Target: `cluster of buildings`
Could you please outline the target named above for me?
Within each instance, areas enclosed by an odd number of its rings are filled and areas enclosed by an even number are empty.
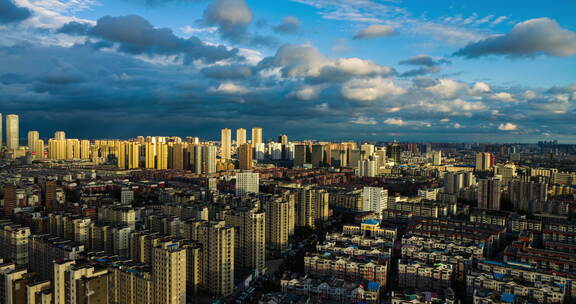
[[[562,303],[576,298],[576,223],[573,210],[576,203],[576,147],[554,143],[535,145],[511,145],[326,142],[310,140],[290,141],[286,135],[267,141],[261,128],[253,127],[249,139],[245,128],[221,130],[220,141],[202,141],[196,137],[147,136],[124,140],[98,140],[68,139],[62,130],[44,141],[36,131],[28,131],[28,145],[20,146],[18,116],[6,115],[6,145],[1,145],[0,186],[2,219],[0,223],[0,299],[4,303],[188,303],[200,302],[261,303]]]

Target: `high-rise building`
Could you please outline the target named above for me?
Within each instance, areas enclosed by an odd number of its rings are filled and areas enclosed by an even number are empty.
[[[37,142],[38,139],[39,141],[39,132],[37,131],[29,131],[28,134],[28,138],[27,145],[29,149],[32,152],[34,150],[34,146]]]
[[[239,146],[238,151],[239,169],[242,170],[251,170],[253,166],[252,149],[252,145],[250,144],[246,144],[246,143]]]
[[[238,172],[236,175],[236,195],[240,196],[249,193],[259,193],[259,172]]]
[[[40,159],[44,158],[44,141],[40,140],[39,137],[39,132],[37,131],[29,131],[28,134],[28,147],[30,152],[33,156],[36,159]]]
[[[293,235],[295,227],[296,210],[295,199],[295,195],[287,193],[285,195],[274,197],[267,201],[265,206],[266,212],[266,238],[267,248],[274,251],[282,251],[287,249],[289,244],[289,238]]]
[[[361,145],[360,149],[362,152],[362,159],[367,159],[374,154],[375,149],[374,145],[365,143]]]
[[[154,169],[156,166],[156,154],[155,156],[156,151],[155,144],[150,142],[146,142],[143,148],[144,148],[144,168],[149,169]]]
[[[189,146],[189,164],[191,171],[192,171],[197,174],[201,174],[202,172],[202,146],[198,144],[193,144]]]
[[[278,142],[283,145],[287,145],[288,143],[288,136],[283,134],[278,136]]]
[[[388,194],[388,190],[384,189],[380,187],[363,187],[363,206],[362,211],[370,211],[376,213],[380,217],[382,217],[382,210],[388,209],[387,208]]]
[[[439,149],[438,151],[433,151],[432,153],[433,165],[438,166],[442,164],[442,153]]]
[[[225,221],[207,221],[198,226],[198,241],[202,246],[200,274],[201,280],[201,287],[210,293],[216,295],[228,295],[234,291],[234,263],[235,257],[234,248],[235,236],[233,227],[226,226]]]
[[[216,171],[216,146],[210,145],[206,145],[202,146],[202,154],[201,152],[202,160],[202,173],[204,174],[208,174],[215,173]]]
[[[125,142],[120,142],[119,145],[118,149],[117,162],[118,168],[122,169],[126,169],[127,167],[127,143]]]
[[[374,177],[378,175],[379,173],[379,164],[378,157],[376,156],[372,156],[367,159],[358,161],[358,176],[367,177]]]
[[[419,145],[415,143],[408,143],[407,145],[407,149],[410,153],[414,154],[418,154],[420,152]]]
[[[67,139],[65,140],[66,144],[66,159],[69,160],[76,159],[80,159],[81,155],[81,150],[80,152],[81,145],[79,140],[77,139]]]
[[[76,261],[59,260],[54,263],[54,277],[53,281],[54,287],[53,291],[54,297],[53,304],[82,303],[107,303],[109,298],[109,284],[111,279],[108,270],[87,265],[75,265]]]
[[[253,156],[255,160],[260,161],[264,160],[265,156],[265,144],[263,143],[256,143],[258,144],[253,144],[253,151],[254,149]]]
[[[168,145],[165,143],[161,142],[156,144],[156,169],[161,170],[169,169],[168,168]]]
[[[297,202],[296,206],[297,210],[297,226],[301,227],[306,226],[314,228],[317,222],[326,220],[329,215],[329,193],[323,189],[313,189],[309,187],[306,187],[298,190]]]
[[[377,148],[374,152],[375,156],[379,157],[378,158],[378,162],[379,162],[378,166],[381,167],[385,165],[387,160],[386,151],[386,147],[379,147],[381,148]]]
[[[172,169],[179,170],[183,170],[185,169],[184,162],[185,164],[184,154],[185,156],[184,150],[185,152],[185,144],[181,143],[177,143],[169,147],[169,158],[170,162],[169,167]]]
[[[361,150],[355,149],[349,149],[348,152],[347,157],[348,155],[348,160],[347,162],[350,167],[354,168],[358,168],[360,160],[361,161],[362,160],[361,155]]]
[[[16,188],[14,184],[9,183],[5,185],[4,192],[4,216],[11,217],[14,213],[14,208],[16,208]]]
[[[336,167],[346,167],[348,164],[347,160],[348,160],[347,150],[343,149],[332,149],[330,152],[330,162],[331,166]]]
[[[225,214],[225,221],[228,226],[234,227],[235,231],[235,262],[238,267],[248,269],[264,269],[265,265],[265,221],[266,217],[264,212],[260,211],[256,208],[243,208],[233,209]]]
[[[326,148],[324,145],[320,144],[314,144],[316,145],[312,145],[311,158],[311,162],[313,167],[319,167],[324,166],[325,162]]]
[[[11,114],[6,116],[6,144],[7,148],[11,150],[14,150],[18,149],[19,145],[19,119],[18,115]]]
[[[543,182],[538,182],[527,180],[512,180],[508,182],[507,193],[508,197],[514,207],[514,210],[520,210],[530,212],[539,211],[536,207],[541,203],[546,202],[548,198],[548,184]]]
[[[246,144],[246,129],[244,128],[240,128],[236,130],[236,145],[239,146]]]
[[[310,155],[309,157],[310,151],[309,146],[304,144],[297,144],[299,145],[295,145],[294,160],[294,167],[301,167],[305,165],[310,163]]]
[[[262,138],[262,128],[258,127],[254,127],[252,128],[252,132],[251,143],[254,145],[259,143],[263,143]]]
[[[90,141],[88,140],[81,140],[80,143],[80,158],[84,160],[90,159]]]
[[[499,180],[494,178],[490,178],[488,179],[483,179],[479,180],[478,185],[478,193],[477,197],[478,203],[478,208],[483,209],[496,210],[500,210],[501,190],[501,185]]]
[[[67,145],[66,140],[62,140],[50,139],[48,143],[48,156],[50,159],[57,160],[65,160],[67,155]]]
[[[28,245],[30,234],[30,228],[15,224],[4,219],[0,224],[0,256],[6,260],[10,260],[18,265],[26,265],[29,261]]]
[[[280,160],[285,158],[284,155],[284,149],[282,144],[274,142],[270,142],[272,143],[268,143],[268,154],[272,160]]]
[[[66,140],[66,136],[64,131],[56,131],[54,135],[54,138],[57,140]]]
[[[464,188],[464,174],[458,173],[451,173],[449,172],[444,175],[444,193],[451,194],[458,194],[459,190],[463,188]]]
[[[231,129],[227,128],[225,128],[221,130],[221,158],[225,160],[227,160],[231,159],[231,146],[232,140]]]
[[[139,168],[140,158],[140,144],[136,142],[131,142],[127,143],[126,151],[126,155],[127,169],[132,169]]]
[[[461,189],[469,187],[476,183],[476,179],[472,172],[447,172],[444,176],[444,193],[451,194],[458,194]]]
[[[38,139],[33,145],[32,150],[31,148],[31,153],[34,155],[35,159],[41,159],[45,158],[44,149],[44,141],[40,139]]]
[[[55,209],[57,204],[56,197],[56,182],[52,180],[49,180],[45,182],[44,190],[45,208],[50,211]]]
[[[401,161],[402,147],[397,143],[391,143],[386,147],[387,155],[388,160],[392,161],[396,164],[399,164]]]
[[[476,155],[476,170],[479,171],[484,171],[491,170],[491,169],[494,165],[493,155],[491,153],[485,152],[478,152]]]
[[[161,304],[186,304],[187,272],[187,254],[186,250],[180,247],[178,243],[169,242],[165,242],[153,249],[152,275],[154,292],[154,303]]]

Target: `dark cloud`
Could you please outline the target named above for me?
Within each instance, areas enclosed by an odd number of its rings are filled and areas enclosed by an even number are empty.
[[[413,69],[400,74],[401,77],[409,77],[420,76],[437,73],[441,71],[441,65],[446,64],[450,64],[450,61],[442,58],[437,58],[427,55],[417,55],[404,60],[399,62],[400,65],[405,65],[420,66],[420,68]]]
[[[86,23],[82,23],[73,21],[63,25],[60,29],[57,30],[58,33],[62,33],[72,35],[88,35],[92,27],[92,25]]]
[[[244,43],[248,39],[247,26],[252,22],[253,16],[251,9],[246,4],[244,0],[215,0],[204,10],[202,22],[208,25],[214,26],[218,26],[220,32],[223,37],[232,41]]]
[[[21,75],[16,74],[12,73],[6,73],[1,75],[0,76],[0,83],[7,85],[16,84],[28,83],[30,81],[29,80]]]
[[[422,76],[424,75],[437,73],[441,71],[441,68],[438,66],[425,66],[419,68],[407,71],[400,74],[401,77],[407,77]]]
[[[518,102],[502,102],[490,99],[490,89],[483,95],[472,95],[472,85],[461,81],[418,76],[408,80],[398,80],[393,69],[362,58],[340,58],[326,57],[311,45],[282,45],[274,56],[266,58],[256,65],[230,60],[224,62],[183,65],[158,63],[129,54],[185,54],[186,49],[180,46],[186,39],[174,38],[172,33],[154,29],[150,24],[113,20],[118,22],[88,29],[88,41],[65,47],[16,43],[11,47],[0,47],[0,109],[21,115],[23,131],[37,128],[43,134],[51,134],[56,129],[63,129],[73,136],[103,138],[123,138],[140,135],[156,135],[199,136],[205,139],[218,138],[218,128],[228,127],[235,128],[257,124],[264,127],[265,137],[282,132],[294,138],[343,139],[370,139],[372,133],[380,139],[388,139],[390,131],[403,139],[451,140],[499,140],[505,135],[497,130],[501,125],[514,124],[520,134],[513,141],[536,138],[545,131],[572,137],[576,129],[571,122],[575,114],[570,85],[547,90],[537,89],[530,100],[519,99],[528,88],[497,88],[494,93],[508,93],[518,98]],[[412,61],[414,68],[440,67],[427,61]],[[131,32],[145,37],[126,37]],[[84,33],[71,27],[71,33]],[[115,29],[123,27],[127,32]],[[543,130],[545,125],[552,131]]]
[[[548,92],[548,93],[553,94],[563,94],[576,93],[576,82],[570,85],[566,86],[555,86],[549,89]]]
[[[283,34],[294,34],[299,32],[300,30],[300,21],[295,17],[291,16],[287,16],[283,18],[282,23],[279,24],[273,28],[275,32]]]
[[[254,34],[250,36],[250,41],[248,44],[253,47],[262,47],[273,48],[278,46],[279,45],[279,41],[274,37],[266,35]]]
[[[52,60],[54,66],[50,72],[46,75],[40,78],[41,81],[47,84],[56,85],[65,85],[79,83],[84,82],[86,79],[84,75],[74,66],[63,61],[60,59],[56,58]]]
[[[453,55],[471,58],[492,55],[500,55],[512,57],[524,57],[540,55],[544,55],[564,57],[576,55],[576,32],[571,31],[563,28],[554,20],[546,18],[540,18],[530,20],[516,24],[510,32],[502,35],[497,35],[475,42],[469,44],[455,53]]]
[[[392,36],[392,35],[396,34],[396,32],[393,27],[385,25],[372,25],[357,32],[353,37],[353,39],[357,40],[364,39],[370,39],[384,37]]]
[[[15,4],[12,0],[0,0],[0,24],[4,24],[20,22],[30,17],[32,13],[26,8],[20,7]]]
[[[437,66],[442,64],[446,64],[451,63],[447,60],[442,58],[435,58],[431,56],[427,55],[417,55],[401,61],[400,60],[399,64],[404,65],[430,66]]]
[[[425,88],[434,86],[438,84],[438,82],[436,79],[428,77],[415,77],[412,81],[416,87]]]
[[[84,24],[73,22],[64,25],[59,31],[64,33],[73,34],[80,34],[85,33],[93,37],[97,37],[110,42],[118,43],[119,47],[119,51],[131,54],[164,55],[183,55],[184,63],[189,63],[194,60],[202,60],[206,62],[213,62],[237,57],[238,49],[229,49],[224,46],[214,46],[205,44],[198,37],[191,37],[187,39],[181,38],[177,36],[168,28],[156,28],[145,19],[139,16],[133,15],[116,17],[106,16],[99,19],[94,27],[89,28]]]
[[[228,65],[226,66],[214,66],[205,68],[200,71],[205,75],[210,78],[219,79],[245,79],[253,75],[253,67],[246,65]]]
[[[267,20],[263,18],[259,18],[255,23],[255,26],[258,28],[264,28],[268,26],[268,22]]]

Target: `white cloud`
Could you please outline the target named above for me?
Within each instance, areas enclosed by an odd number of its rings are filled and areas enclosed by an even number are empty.
[[[15,3],[19,6],[30,9],[33,13],[31,17],[21,23],[23,27],[51,29],[56,29],[69,22],[75,21],[81,23],[96,24],[93,20],[78,18],[73,16],[73,14],[99,4],[97,1],[91,0],[74,0],[70,1],[54,0],[16,0]]]
[[[429,91],[440,97],[445,98],[453,98],[457,96],[462,90],[466,88],[466,85],[462,83],[449,79],[440,79],[436,85],[427,88],[425,89]]]
[[[446,123],[450,122],[450,119],[446,118],[444,118],[439,120],[441,121],[439,122]]]
[[[523,98],[528,99],[533,99],[537,97],[537,93],[531,90],[527,90],[522,94]]]
[[[377,121],[375,119],[363,116],[359,116],[354,119],[350,121],[350,122],[354,124],[365,125],[376,125],[377,123]]]
[[[181,28],[179,29],[184,33],[189,35],[193,34],[202,33],[207,33],[212,34],[217,32],[219,28],[215,27],[211,27],[195,28],[191,26],[188,25]]]
[[[469,95],[473,96],[477,96],[483,94],[483,93],[487,93],[491,91],[491,89],[490,85],[484,82],[476,82],[469,90]]]
[[[240,95],[248,92],[250,91],[246,88],[240,85],[230,82],[223,82],[216,88],[211,88],[211,92],[213,93],[220,94],[232,95],[236,94]]]
[[[402,126],[406,124],[406,122],[399,118],[389,118],[385,120],[384,119],[384,123],[389,125],[393,125]]]
[[[458,123],[455,123],[451,126],[456,129],[460,129],[464,127],[462,125]]]
[[[317,82],[342,82],[348,80],[354,76],[388,76],[393,72],[392,68],[377,64],[372,61],[353,57],[349,58],[328,59],[313,46],[308,44],[302,44],[298,45],[292,44],[286,44],[279,48],[275,56],[267,58],[261,65],[262,69],[267,69],[280,67],[283,75],[286,77],[311,77]]]
[[[291,0],[291,1],[305,4],[318,9],[320,15],[325,19],[368,24],[382,24],[385,20],[385,26],[390,26],[399,32],[429,37],[446,42],[459,45],[471,41],[477,41],[485,36],[482,32],[459,25],[446,24],[439,20],[435,21],[425,17],[415,17],[408,11],[404,8],[392,3],[396,1],[360,0]]]
[[[398,112],[402,109],[399,107],[391,107],[384,110],[388,113],[393,113]]]
[[[512,94],[505,92],[500,92],[492,95],[490,97],[492,100],[504,102],[512,102],[516,101],[514,98]]]
[[[358,58],[341,58],[336,60],[333,64],[333,66],[342,71],[349,74],[359,76],[381,74],[388,74],[393,70],[389,67],[379,65],[371,61]]]
[[[508,122],[507,123],[503,123],[499,125],[498,129],[502,131],[513,131],[518,129],[518,126],[512,123]]]
[[[322,104],[317,105],[313,108],[316,108],[314,109],[320,112],[328,112],[330,111],[330,107],[329,104],[325,103],[320,103]]]
[[[240,48],[239,47],[238,52],[239,55],[244,57],[247,63],[254,65],[255,65],[260,62],[263,58],[263,56],[261,52],[257,50],[244,48]]]
[[[301,100],[307,101],[317,99],[319,95],[325,87],[321,86],[315,86],[305,85],[288,94],[290,97],[294,97]]]
[[[509,18],[506,16],[501,16],[497,18],[490,24],[495,25],[497,25],[501,23],[507,19]]]
[[[393,81],[379,77],[367,79],[354,79],[347,82],[342,86],[341,91],[342,95],[349,100],[362,101],[374,101],[386,97],[391,97],[404,94],[406,90],[395,85]]]
[[[487,109],[486,105],[481,102],[471,102],[458,98],[451,101],[435,102],[427,102],[421,101],[418,106],[432,112],[447,113],[451,115],[458,116],[471,116],[473,111],[474,112],[482,111]]]

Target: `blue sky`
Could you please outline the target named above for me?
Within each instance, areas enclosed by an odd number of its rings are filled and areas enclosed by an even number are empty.
[[[37,128],[45,138],[61,128],[72,136],[96,138],[159,135],[199,136],[208,139],[217,139],[220,128],[262,126],[268,139],[282,132],[294,138],[428,141],[482,141],[531,142],[555,138],[563,142],[576,142],[574,119],[576,111],[576,2],[568,1],[482,1],[282,0],[0,0],[0,112],[21,114],[23,132]]]

